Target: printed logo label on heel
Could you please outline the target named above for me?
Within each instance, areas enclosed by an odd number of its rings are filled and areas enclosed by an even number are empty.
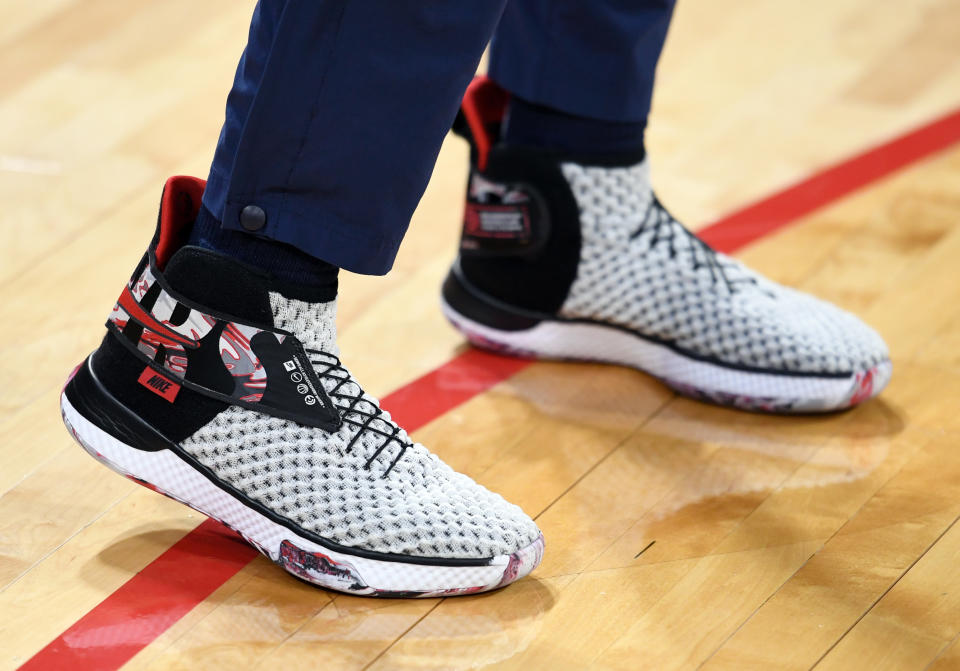
[[[464,232],[466,236],[502,239],[512,239],[522,243],[528,242],[531,235],[530,217],[528,207],[524,202],[514,205],[488,205],[468,201],[465,212],[464,221]]]
[[[139,383],[149,390],[160,396],[169,402],[174,403],[181,386],[158,373],[152,367],[148,366],[143,371],[138,379]]]
[[[538,251],[545,243],[550,230],[546,207],[538,193],[531,185],[520,183],[501,183],[492,181],[475,172],[471,176],[463,221],[461,241],[461,252],[476,256],[526,255]]]

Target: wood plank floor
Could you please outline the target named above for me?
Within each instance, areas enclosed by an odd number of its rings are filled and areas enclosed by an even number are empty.
[[[544,563],[531,577],[495,594],[444,600],[368,600],[312,590],[258,557],[140,651],[125,669],[315,668],[332,669],[945,669],[960,668],[960,457],[960,149],[959,144],[881,180],[750,246],[739,256],[775,279],[816,293],[860,314],[888,339],[896,370],[883,397],[845,414],[811,418],[761,417],[682,400],[642,373],[606,366],[538,363],[424,426],[414,435],[450,463],[534,514],[549,540]],[[3,207],[0,271],[0,670],[17,668],[197,525],[200,515],[104,470],[73,443],[60,423],[56,401],[66,373],[99,341],[103,319],[152,232],[159,189],[169,173],[206,174],[253,3],[230,0],[33,0],[0,2],[0,201]],[[844,158],[960,107],[960,3],[955,0],[765,2],[761,0],[681,1],[661,65],[649,140],[657,190],[673,212],[696,227]],[[373,394],[382,395],[441,365],[464,347],[439,313],[437,289],[456,246],[466,171],[466,147],[449,138],[393,272],[385,278],[343,276],[339,320],[344,360]],[[107,645],[113,635],[106,630],[88,645]]]

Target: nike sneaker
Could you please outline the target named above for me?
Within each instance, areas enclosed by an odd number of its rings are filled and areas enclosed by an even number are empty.
[[[450,322],[478,347],[520,356],[605,362],[633,367],[655,376],[680,393],[698,399],[749,410],[789,413],[832,411],[854,406],[878,394],[888,384],[892,369],[887,348],[880,336],[854,315],[807,294],[774,283],[708,246],[671,216],[652,191],[648,161],[644,155],[578,156],[496,143],[508,96],[489,79],[477,78],[469,88],[454,129],[471,143],[471,166],[459,254],[442,287],[443,309]]]
[[[70,432],[92,456],[116,471],[227,525],[271,560],[298,577],[322,587],[357,595],[418,597],[466,594],[494,589],[526,576],[541,560],[544,541],[536,525],[521,509],[453,470],[407,435],[358,383],[339,359],[335,329],[336,288],[308,289],[287,285],[216,252],[184,245],[200,205],[204,181],[177,176],[166,183],[156,235],[108,317],[103,343],[73,372],[61,395],[62,416]]]

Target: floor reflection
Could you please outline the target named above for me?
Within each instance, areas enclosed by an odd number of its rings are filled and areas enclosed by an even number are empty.
[[[372,668],[405,669],[436,669],[479,668],[506,660],[525,650],[536,639],[544,616],[555,604],[555,587],[545,581],[529,578],[496,592],[470,597],[415,601],[388,600],[384,601],[338,595],[333,602],[286,642],[271,658],[272,663],[316,658],[324,660],[324,668],[354,668],[378,659]],[[377,659],[377,654],[386,649],[386,656]]]

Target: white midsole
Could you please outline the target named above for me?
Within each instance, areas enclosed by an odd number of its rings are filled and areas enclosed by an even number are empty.
[[[596,324],[556,321],[543,321],[528,329],[513,331],[495,329],[476,322],[458,312],[444,300],[441,305],[445,315],[457,328],[466,334],[513,351],[550,359],[575,359],[611,363],[633,367],[670,382],[689,386],[707,394],[720,394],[766,399],[777,399],[793,402],[795,411],[816,411],[846,407],[857,388],[856,375],[841,378],[785,375],[738,370],[687,357],[666,346],[649,341],[619,329]],[[879,392],[889,380],[891,365],[887,362],[876,367],[877,379],[873,385],[873,395]]]
[[[65,422],[86,450],[115,470],[150,483],[166,494],[238,531],[274,561],[279,560],[281,543],[286,539],[304,551],[322,553],[338,563],[352,567],[372,590],[432,592],[483,587],[489,589],[499,585],[510,559],[507,555],[495,558],[488,566],[446,566],[377,560],[334,551],[298,535],[246,505],[216,485],[170,450],[148,451],[138,449],[123,443],[90,422],[74,408],[64,392],[61,396],[61,408]],[[334,589],[346,589],[345,585],[325,584]],[[534,567],[524,565],[523,576]]]

